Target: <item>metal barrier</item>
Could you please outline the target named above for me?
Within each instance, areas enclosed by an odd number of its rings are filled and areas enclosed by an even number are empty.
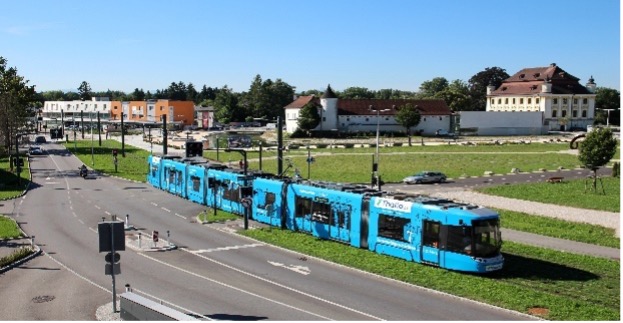
[[[139,321],[193,321],[198,319],[158,303],[146,298],[133,293],[130,290],[118,296],[120,297],[120,315],[122,320],[134,321],[138,320]]]

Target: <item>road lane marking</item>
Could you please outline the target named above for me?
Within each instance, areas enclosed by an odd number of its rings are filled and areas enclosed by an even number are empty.
[[[157,203],[151,202],[152,205],[157,207],[159,205]]]
[[[110,216],[112,214],[108,211],[103,212],[105,213],[105,214]]]
[[[231,266],[208,257],[200,254],[193,254],[196,256],[224,267],[233,270],[251,277],[265,282],[285,289],[316,300],[338,307],[361,315],[369,317],[376,320],[384,320],[370,314],[362,312],[328,300],[319,297],[290,287],[251,273],[247,272],[235,267]],[[191,253],[192,255],[192,252],[185,248],[181,248],[180,250]]]
[[[90,230],[97,234],[98,232],[98,230],[96,229],[92,229],[94,228],[89,227],[89,231]]]
[[[198,278],[212,282],[212,283],[220,285],[224,287],[229,288],[242,293],[262,299],[266,301],[270,302],[299,311],[305,313],[309,314],[324,320],[332,320],[319,314],[313,313],[303,309],[295,307],[291,305],[275,300],[257,294],[213,279],[170,264],[150,256],[144,253],[139,253],[139,255],[156,262]],[[237,271],[244,273],[243,271],[233,268]],[[250,274],[246,273],[249,275],[254,276]]]
[[[287,266],[281,263],[270,261],[266,261],[270,264],[277,267],[281,267],[290,270],[301,274],[306,275],[310,274],[310,270],[309,268],[305,266],[289,265]]]
[[[189,250],[187,251],[194,254],[205,253],[235,250],[240,249],[257,247],[262,246],[264,246],[264,244],[254,243],[256,244],[243,245],[233,246],[223,247],[208,249]]]
[[[168,209],[164,207],[161,207],[161,209],[165,211],[170,213],[171,211]]]
[[[175,213],[175,215],[186,220],[187,220],[187,217],[177,213]]]
[[[95,208],[100,209],[102,208],[97,205],[94,205]]]
[[[79,219],[78,220],[79,222],[84,225],[85,224],[83,220]]]

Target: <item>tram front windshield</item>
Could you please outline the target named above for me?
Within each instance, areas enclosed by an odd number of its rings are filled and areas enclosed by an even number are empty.
[[[472,256],[477,257],[490,257],[499,254],[501,246],[501,237],[499,219],[491,219],[489,220],[478,220],[472,222],[473,230]]]

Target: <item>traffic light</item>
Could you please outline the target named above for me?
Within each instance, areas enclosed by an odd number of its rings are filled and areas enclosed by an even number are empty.
[[[24,162],[23,158],[19,157],[13,157],[13,162],[14,166],[24,166]]]
[[[117,157],[118,153],[119,152],[115,149],[113,149],[112,152],[113,156],[116,157]]]
[[[186,158],[187,157],[203,156],[203,144],[202,142],[194,141],[187,141],[185,145]]]

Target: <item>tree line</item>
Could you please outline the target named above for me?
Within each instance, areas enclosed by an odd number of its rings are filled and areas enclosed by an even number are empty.
[[[78,90],[65,92],[60,90],[39,92],[35,92],[35,86],[18,74],[15,67],[7,67],[7,60],[0,56],[0,140],[3,144],[4,152],[9,151],[17,133],[28,126],[29,121],[43,105],[44,101],[57,101],[88,100],[92,97],[106,97],[115,101],[138,101],[154,99],[185,100],[193,101],[197,105],[214,107],[216,119],[222,123],[249,121],[254,118],[273,120],[277,117],[284,117],[284,107],[293,101],[295,95],[322,95],[325,90],[307,90],[296,93],[295,87],[280,79],[263,79],[258,73],[252,81],[247,91],[237,92],[226,85],[219,87],[203,86],[198,90],[193,83],[173,82],[166,88],[157,90],[153,93],[139,88],[130,93],[114,90],[92,91],[88,82],[84,81],[78,86]],[[340,91],[334,91],[338,98],[345,99],[443,99],[453,111],[484,111],[486,107],[486,88],[490,83],[498,87],[503,80],[509,77],[505,70],[499,67],[488,67],[472,76],[467,82],[460,80],[449,81],[443,77],[436,77],[421,84],[417,91],[408,91],[392,89],[371,90],[364,87],[353,86]],[[619,125],[620,94],[618,90],[597,87],[596,109],[615,109],[610,115],[609,124]],[[607,115],[605,111],[597,110],[595,124],[605,124]]]

